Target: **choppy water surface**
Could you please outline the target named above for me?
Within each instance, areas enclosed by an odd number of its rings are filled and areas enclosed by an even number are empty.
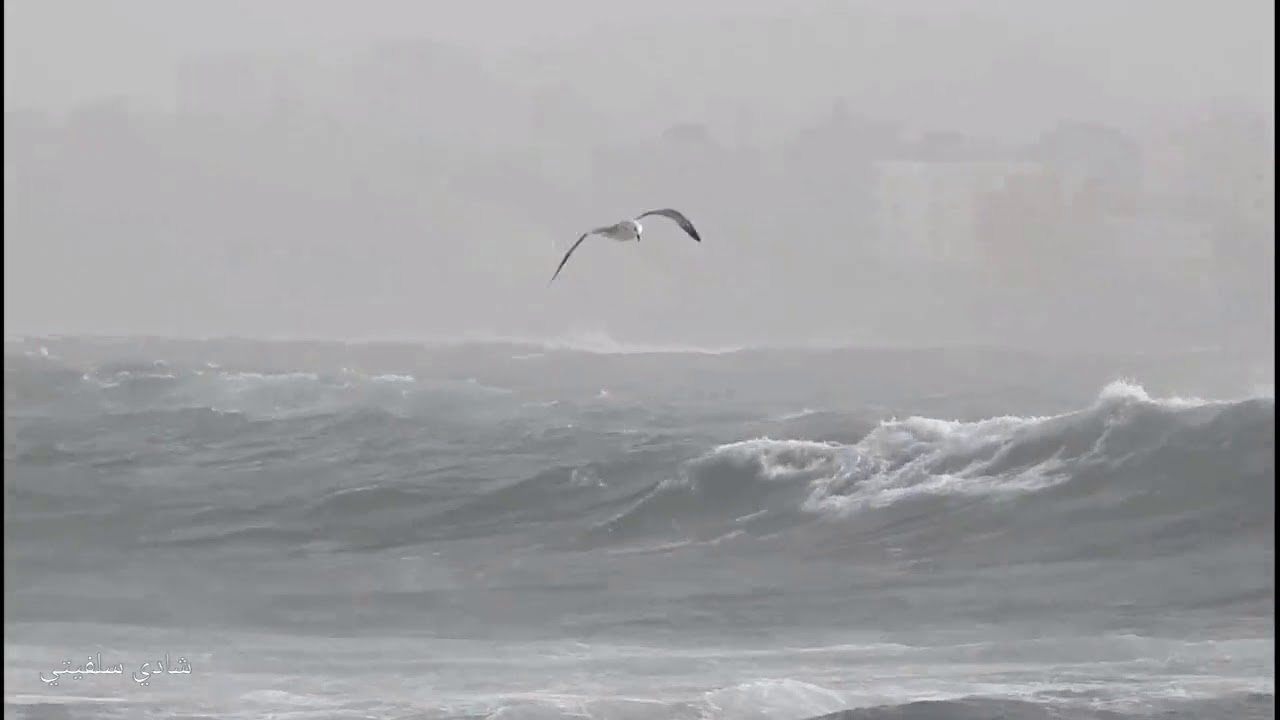
[[[1143,357],[1061,356],[989,351],[871,351],[597,352],[495,343],[442,346],[28,339],[5,343],[5,717],[574,718],[809,718],[846,710],[845,718],[1270,717],[1274,714],[1274,397],[1270,378],[1227,356]],[[52,677],[93,657],[112,672]]]

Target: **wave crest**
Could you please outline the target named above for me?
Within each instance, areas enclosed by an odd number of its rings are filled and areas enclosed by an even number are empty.
[[[761,438],[726,444],[684,464],[677,475],[658,484],[647,496],[603,525],[611,538],[620,539],[675,530],[706,539],[739,529],[764,533],[817,519],[850,521],[869,512],[911,505],[925,512],[944,512],[972,502],[1017,501],[1060,488],[1069,493],[1109,493],[1112,500],[1153,492],[1185,494],[1186,503],[1203,502],[1206,482],[1234,486],[1254,501],[1267,490],[1266,478],[1274,476],[1274,400],[1262,398],[1234,402],[1150,397],[1141,386],[1119,381],[1104,388],[1093,405],[1083,410],[1049,417],[999,417],[973,421],[912,417],[883,421],[854,444]],[[1214,475],[1178,474],[1171,464],[1191,453]]]

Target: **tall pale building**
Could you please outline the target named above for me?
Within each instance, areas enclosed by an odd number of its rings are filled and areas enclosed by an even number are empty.
[[[880,256],[891,261],[966,264],[982,262],[983,244],[980,235],[981,211],[984,199],[991,194],[1003,191],[1012,180],[1044,173],[1039,164],[1023,162],[924,161],[890,161],[878,165],[875,206],[878,223]]]

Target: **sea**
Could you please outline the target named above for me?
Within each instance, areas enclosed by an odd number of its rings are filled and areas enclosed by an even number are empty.
[[[1275,418],[1273,364],[1217,347],[1154,353],[959,347],[692,348],[491,339],[419,342],[53,337],[12,337],[5,340],[4,711],[5,718],[210,718],[486,720],[790,720],[1272,718],[1275,712]]]

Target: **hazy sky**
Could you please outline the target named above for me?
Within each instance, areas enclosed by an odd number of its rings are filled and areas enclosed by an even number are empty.
[[[649,66],[629,67],[629,79],[649,71],[652,82],[669,80],[652,48],[676,51],[671,63],[702,50],[703,74],[724,63],[718,55],[744,35],[753,40],[752,18],[767,19],[772,41],[809,50],[793,58],[764,46],[747,48],[768,66],[811,72],[824,63],[853,88],[865,87],[874,79],[900,86],[925,76],[974,70],[973,63],[998,62],[1010,46],[1043,54],[1043,65],[1069,63],[1071,70],[1118,98],[1147,95],[1164,103],[1224,94],[1266,101],[1274,97],[1274,4],[1265,0],[1149,0],[1057,2],[1053,0],[911,0],[881,1],[681,0],[549,0],[537,3],[510,0],[464,3],[429,0],[374,0],[360,3],[329,0],[123,0],[107,3],[84,0],[9,0],[5,2],[5,106],[64,104],[100,94],[143,93],[161,100],[170,95],[176,63],[186,57],[231,50],[311,51],[332,56],[389,36],[420,36],[475,49],[492,58],[520,49],[563,50],[558,69],[569,83],[644,56]],[[909,76],[897,80],[889,67],[873,62],[877,53],[893,57],[891,45],[904,43],[917,57]],[[662,36],[675,33],[680,42],[665,43]],[[740,77],[748,82],[756,62]],[[716,75],[734,77],[730,66]]]
[[[834,199],[811,214],[838,160],[751,167],[724,160],[713,179],[641,145],[625,156],[627,143],[647,143],[673,124],[707,122],[715,136],[773,153],[843,99],[854,113],[920,130],[950,130],[1025,142],[1060,121],[1106,121],[1139,133],[1224,102],[1268,108],[1274,103],[1274,3],[1263,0],[881,0],[625,0],[351,1],[313,0],[5,0],[5,107],[63,110],[102,96],[128,96],[159,112],[174,107],[185,62],[237,53],[288,58],[328,89],[300,130],[277,125],[237,140],[217,127],[145,135],[146,160],[93,144],[110,114],[81,117],[77,138],[85,150],[66,152],[57,170],[72,178],[43,190],[27,183],[14,220],[6,209],[6,322],[16,329],[118,332],[417,335],[526,328],[531,332],[602,331],[617,323],[656,341],[667,331],[688,341],[713,324],[765,336],[859,331],[843,314],[865,305],[877,276],[841,258],[842,248],[865,246],[864,225]],[[581,230],[651,206],[683,206],[703,225],[707,242],[696,248],[655,222],[654,241],[639,248],[598,245],[567,269],[563,287],[543,287],[559,253]],[[430,39],[455,52],[447,71],[429,77],[353,74],[359,57],[391,40]],[[317,118],[330,111],[355,118],[364,135],[352,143]],[[600,174],[606,144],[632,173]],[[554,119],[540,121],[534,97],[544,97]],[[807,218],[805,227],[784,227],[783,218]],[[6,162],[6,206],[11,198],[11,170]]]

